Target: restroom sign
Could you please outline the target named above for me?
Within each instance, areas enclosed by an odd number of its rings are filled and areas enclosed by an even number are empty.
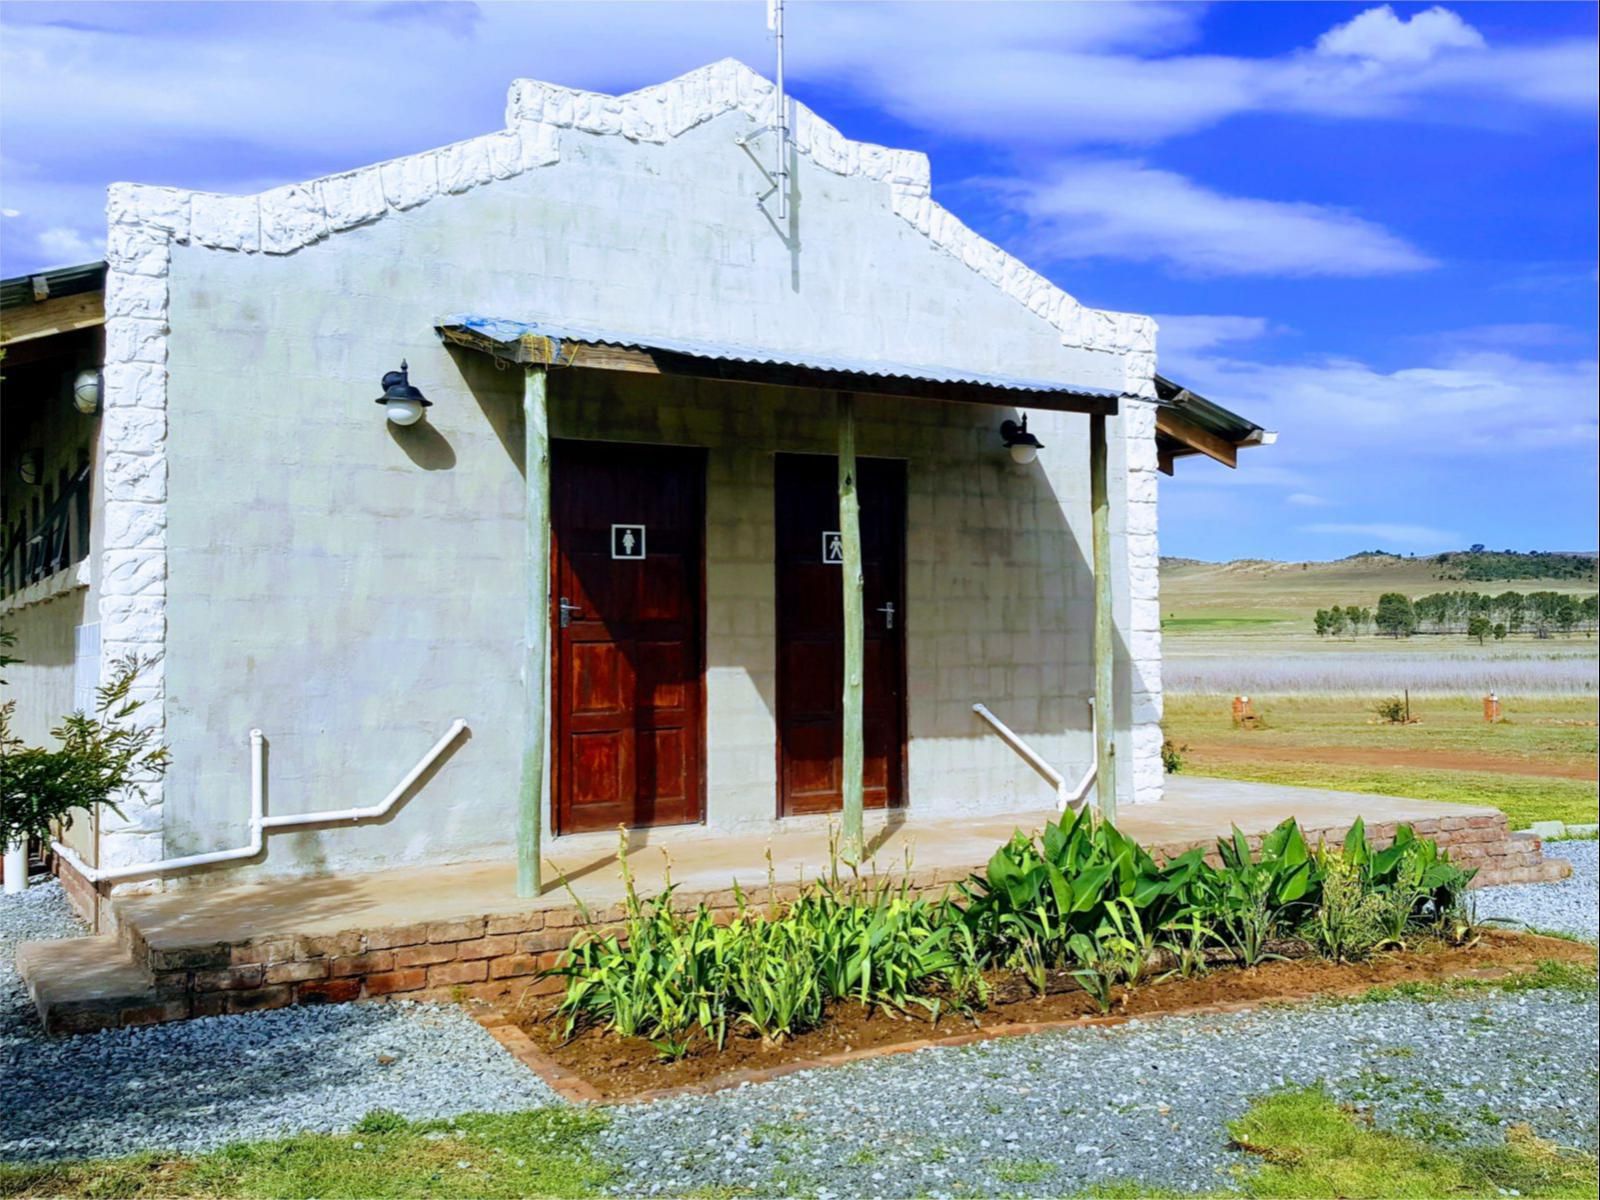
[[[822,563],[829,565],[842,565],[844,560],[841,531],[824,531],[822,535]]]
[[[612,524],[611,529],[611,558],[615,560],[643,560],[646,556],[646,526],[639,524]]]

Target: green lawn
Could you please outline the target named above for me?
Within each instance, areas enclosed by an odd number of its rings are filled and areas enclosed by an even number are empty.
[[[1193,773],[1243,780],[1490,806],[1506,813],[1512,829],[1526,829],[1535,821],[1559,820],[1577,824],[1597,822],[1597,785],[1581,781],[1525,776],[1510,776],[1448,771],[1348,767],[1312,764],[1298,765],[1277,764],[1258,766],[1235,764],[1197,768]]]

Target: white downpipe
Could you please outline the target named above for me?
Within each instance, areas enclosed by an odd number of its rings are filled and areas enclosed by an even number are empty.
[[[1045,760],[1014,731],[1002,721],[982,702],[973,704],[972,710],[992,727],[997,735],[1056,789],[1058,812],[1081,807],[1089,789],[1094,783],[1096,776],[1096,765],[1092,763],[1076,786],[1069,789],[1063,775]],[[1095,732],[1095,717],[1094,701],[1090,698],[1091,738]]]
[[[264,811],[265,779],[264,736],[259,728],[251,731],[250,841],[242,847],[117,868],[103,869],[88,866],[70,847],[53,840],[52,849],[92,884],[148,878],[194,867],[252,858],[264,851],[266,831],[338,823],[362,823],[383,818],[466,727],[465,719],[458,719],[378,805],[268,817]]]
[[[3,858],[4,894],[8,895],[19,894],[28,888],[28,865],[26,839],[16,844],[5,847]]]

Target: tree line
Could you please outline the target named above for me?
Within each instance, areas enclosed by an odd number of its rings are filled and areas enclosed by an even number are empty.
[[[1539,638],[1578,633],[1593,634],[1600,623],[1600,595],[1582,597],[1552,591],[1487,593],[1459,590],[1430,594],[1415,599],[1393,592],[1381,595],[1375,610],[1351,605],[1317,609],[1313,623],[1318,637],[1361,636],[1368,633],[1399,638],[1416,634],[1463,635],[1480,643],[1491,637],[1498,640],[1523,632]]]

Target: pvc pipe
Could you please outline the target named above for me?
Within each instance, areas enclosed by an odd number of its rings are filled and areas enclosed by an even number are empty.
[[[8,895],[20,894],[28,888],[28,864],[26,839],[6,847],[3,857],[4,893]]]
[[[981,703],[973,703],[972,710],[989,724],[998,735],[1048,782],[1056,789],[1058,812],[1079,807],[1096,778],[1096,766],[1092,763],[1077,785],[1069,791],[1064,777],[986,706]],[[1092,725],[1091,733],[1094,733],[1094,701],[1090,699]]]
[[[89,866],[69,847],[58,841],[51,842],[53,850],[92,884],[147,878],[185,869],[253,858],[261,854],[265,847],[265,835],[268,830],[293,828],[341,822],[357,823],[382,818],[467,726],[464,720],[459,718],[380,803],[374,806],[269,817],[264,812],[265,780],[264,734],[258,729],[251,730],[250,841],[244,846],[120,868],[101,869]]]

